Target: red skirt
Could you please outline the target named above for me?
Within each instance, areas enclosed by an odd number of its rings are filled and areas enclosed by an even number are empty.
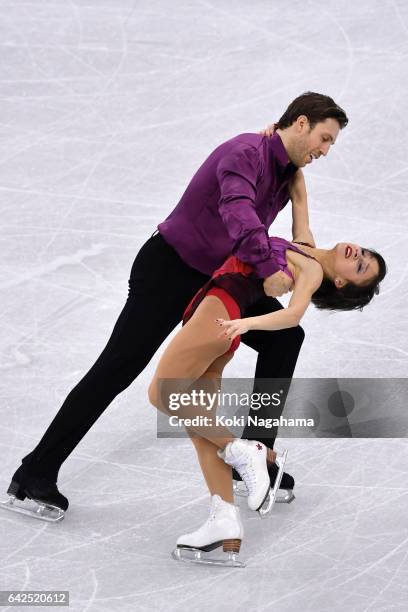
[[[183,315],[183,325],[187,322],[192,315],[199,304],[206,295],[215,295],[220,298],[226,308],[231,320],[241,318],[247,307],[265,295],[263,288],[263,279],[252,278],[252,267],[242,262],[235,256],[231,255],[214,273],[210,280],[197,292],[188,305]],[[238,347],[240,343],[240,335],[232,341],[230,348],[225,353],[233,353]]]

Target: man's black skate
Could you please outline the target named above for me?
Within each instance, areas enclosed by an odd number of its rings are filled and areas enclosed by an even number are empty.
[[[21,465],[13,476],[7,492],[9,499],[4,502],[0,502],[0,507],[12,511],[28,515],[38,519],[53,522],[63,519],[65,512],[69,505],[68,499],[59,492],[56,483],[44,477],[31,475],[27,465]],[[23,501],[27,498],[32,501],[24,504],[15,503],[17,500]]]
[[[275,503],[291,503],[295,498],[293,491],[295,483],[294,479],[290,474],[283,472],[279,488],[279,493],[276,498]],[[234,493],[239,496],[246,496],[246,488],[238,472],[233,469],[232,473],[234,484]],[[278,477],[279,468],[276,463],[268,463],[267,467],[270,478],[271,487],[273,490],[275,483],[277,475]]]

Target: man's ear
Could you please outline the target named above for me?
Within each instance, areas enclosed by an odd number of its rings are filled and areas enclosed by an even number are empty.
[[[305,132],[308,130],[309,126],[309,121],[306,115],[301,115],[297,118],[296,123],[297,131],[300,133]]]

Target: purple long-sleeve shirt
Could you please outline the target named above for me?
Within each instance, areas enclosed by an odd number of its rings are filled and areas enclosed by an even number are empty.
[[[280,269],[271,251],[269,243],[268,229],[280,210],[286,205],[289,199],[289,183],[297,168],[289,159],[279,135],[275,133],[271,138],[252,133],[246,133],[237,136],[217,147],[196,172],[178,204],[166,219],[158,225],[158,229],[164,238],[187,264],[210,276],[231,254],[254,267],[255,275],[264,279]]]

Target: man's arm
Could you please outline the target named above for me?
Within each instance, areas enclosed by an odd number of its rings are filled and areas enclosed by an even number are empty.
[[[292,228],[292,232],[293,240],[298,240],[304,242],[308,242],[312,246],[316,246],[309,225],[307,197],[306,187],[303,173],[301,169],[298,169],[291,182],[289,189],[290,198],[292,202],[292,217],[293,221]],[[271,124],[259,133],[265,136],[272,137],[275,131],[275,124]]]
[[[302,170],[298,169],[291,182],[289,188],[289,193],[292,204],[292,235],[294,241],[300,241],[309,243],[311,246],[315,247],[314,238],[309,226],[307,195],[305,182]]]
[[[287,307],[269,314],[242,319],[243,322],[247,324],[248,330],[263,330],[272,331],[298,326],[311,301],[312,294],[320,287],[323,277],[323,271],[320,264],[312,260],[308,262],[307,269],[302,270],[296,280],[294,291]]]
[[[243,144],[238,146],[230,153],[221,159],[217,168],[217,176],[220,188],[219,212],[229,235],[235,243],[231,252],[242,261],[252,266],[257,276],[261,278],[265,278],[276,273],[280,268],[270,248],[268,232],[258,216],[255,207],[255,201],[257,193],[257,182],[260,177],[260,161],[258,151],[253,147]]]

